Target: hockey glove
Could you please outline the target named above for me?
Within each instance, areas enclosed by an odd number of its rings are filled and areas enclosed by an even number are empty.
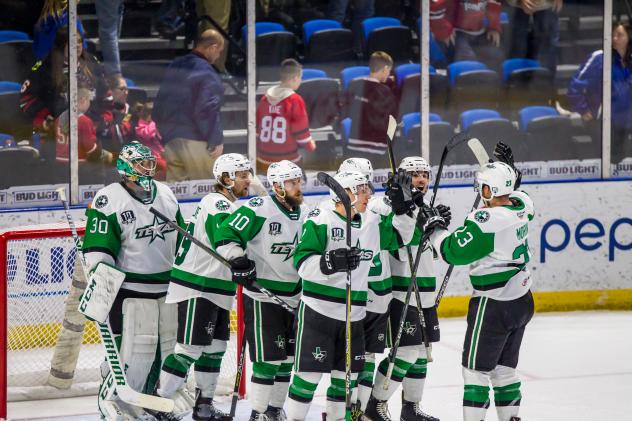
[[[515,167],[513,153],[510,147],[502,142],[498,142],[495,148],[493,153],[496,158],[500,161],[505,163],[512,167],[516,174],[516,181],[514,185],[514,190],[518,189],[521,184],[521,180],[522,174],[520,170]]]
[[[441,217],[444,219],[446,228],[448,227],[451,221],[452,216],[450,207],[442,204],[436,205],[436,209]]]
[[[437,228],[444,229],[448,228],[446,222],[437,208],[432,208],[428,206],[424,206],[419,210],[418,221],[418,225],[424,234],[429,235]]]
[[[255,261],[248,259],[246,255],[232,259],[230,262],[231,266],[232,277],[232,281],[236,283],[245,287],[250,287],[256,280],[256,272]]]
[[[424,196],[424,193],[420,190],[416,188],[412,188],[412,199],[415,205],[419,208],[421,208],[424,204],[423,200]]]
[[[348,270],[354,270],[358,268],[360,261],[360,256],[361,252],[359,248],[355,247],[350,248],[352,249],[342,248],[327,251],[326,253],[321,256],[320,263],[321,272],[326,275],[330,275],[337,272],[345,272]]]
[[[412,195],[411,178],[405,170],[401,169],[395,174],[389,174],[389,179],[383,186],[387,189],[385,193],[391,202],[393,211],[397,215],[402,215],[415,210],[415,204]]]

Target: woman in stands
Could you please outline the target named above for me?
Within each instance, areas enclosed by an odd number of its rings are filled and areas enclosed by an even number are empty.
[[[632,156],[632,28],[628,23],[618,22],[613,24],[612,43],[612,79],[611,120],[612,124],[611,137],[612,162],[619,163],[623,158]],[[571,80],[568,92],[568,96],[572,111],[578,112],[593,135],[593,139],[601,139],[601,124],[602,90],[603,50],[597,50],[591,54],[579,69]]]

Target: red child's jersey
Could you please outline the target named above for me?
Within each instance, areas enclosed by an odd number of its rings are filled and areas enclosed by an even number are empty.
[[[271,93],[279,93],[281,98],[283,97],[283,88],[274,87],[260,100],[257,109],[257,155],[258,159],[269,163],[287,160],[299,163],[300,157],[298,150],[299,146],[309,148],[308,144],[313,140],[309,129],[309,122],[304,102],[301,96],[288,89],[284,93],[291,93],[279,101],[270,100]]]
[[[88,155],[97,149],[96,132],[93,122],[90,118],[84,115],[80,115],[78,119],[78,161],[85,161]],[[69,160],[69,136],[60,124],[60,119],[67,118],[67,114],[65,113],[58,117],[55,121],[56,155],[56,160],[65,162]]]

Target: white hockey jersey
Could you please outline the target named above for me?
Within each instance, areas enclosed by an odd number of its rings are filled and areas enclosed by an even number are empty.
[[[289,211],[273,196],[254,197],[235,211],[220,225],[214,240],[218,252],[228,259],[247,253],[248,258],[255,261],[257,274],[257,284],[284,299],[290,306],[297,307],[300,296],[301,288],[298,274],[293,265],[292,259],[308,209],[306,205],[301,205],[297,211]],[[264,294],[257,292],[255,288],[244,289],[244,293],[254,299],[265,302],[274,302]]]
[[[184,238],[177,252],[166,299],[166,303],[174,303],[184,301],[196,297],[204,298],[227,310],[232,309],[236,288],[236,283],[232,282],[230,269],[225,266],[201,248]],[[220,224],[238,207],[220,193],[214,192],[208,194],[201,200],[188,225],[187,231],[209,248],[214,248],[214,240]]]
[[[325,275],[320,271],[320,258],[326,251],[347,247],[346,238],[346,219],[332,209],[317,209],[310,212],[304,224],[298,247],[294,257],[294,261],[299,270],[303,286],[303,302],[312,309],[328,317],[345,321],[346,273],[335,273],[331,275]],[[351,244],[362,250],[360,265],[351,275],[351,298],[352,304],[351,321],[359,321],[365,317],[368,294],[368,277],[374,257],[384,250],[397,250],[401,245],[400,241],[407,243],[412,239],[414,228],[414,219],[406,215],[396,216],[391,212],[387,217],[371,211],[356,215],[351,223]]]
[[[126,277],[121,288],[140,292],[153,293],[166,292],[179,238],[176,231],[148,210],[153,207],[182,226],[184,225],[176,198],[168,186],[154,180],[153,198],[151,203],[145,204],[137,199],[120,183],[113,183],[99,190],[96,194],[91,206],[86,210],[87,220],[83,250],[89,270],[94,270],[99,262],[103,262],[114,266],[125,273]]]
[[[521,191],[515,191],[510,195],[513,205],[477,209],[469,214],[463,226],[450,233],[444,230],[431,234],[432,242],[441,252],[442,258],[448,263],[458,265],[470,265],[470,280],[474,290],[474,296],[483,296],[502,301],[509,301],[520,297],[528,292],[532,284],[531,275],[527,265],[531,256],[528,244],[528,224],[534,217],[534,204],[527,194]]]

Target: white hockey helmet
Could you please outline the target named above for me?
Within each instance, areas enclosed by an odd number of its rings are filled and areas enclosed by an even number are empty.
[[[368,159],[364,158],[348,158],[342,162],[338,170],[338,173],[343,172],[347,172],[352,171],[359,172],[365,175],[370,182],[373,178],[373,168],[371,163]]]
[[[400,163],[398,169],[403,169],[409,172],[428,172],[430,177],[432,171],[430,166],[424,158],[419,156],[408,156],[403,159]]]
[[[356,197],[351,204],[354,205],[357,199],[358,187],[364,185],[370,186],[368,181],[366,177],[363,173],[356,171],[343,171],[335,174],[333,178],[345,189],[349,189]],[[338,202],[339,199],[332,189],[330,191],[330,196],[334,202]]]
[[[250,160],[243,155],[236,153],[227,153],[229,154],[224,154],[217,158],[213,166],[213,174],[217,181],[220,182],[221,178],[224,173],[227,173],[229,178],[234,181],[236,176],[236,172],[241,171],[252,171],[252,166]]]
[[[485,201],[489,201],[495,197],[507,195],[513,192],[516,179],[516,173],[508,164],[501,162],[494,162],[483,165],[476,174],[475,183],[475,189]],[[491,197],[487,198],[483,198],[482,189],[483,185],[489,186],[491,193]]]
[[[275,183],[279,183],[283,189],[285,181],[303,177],[303,172],[301,168],[293,162],[287,160],[283,160],[272,164],[268,167],[267,174],[267,179],[272,189]]]

